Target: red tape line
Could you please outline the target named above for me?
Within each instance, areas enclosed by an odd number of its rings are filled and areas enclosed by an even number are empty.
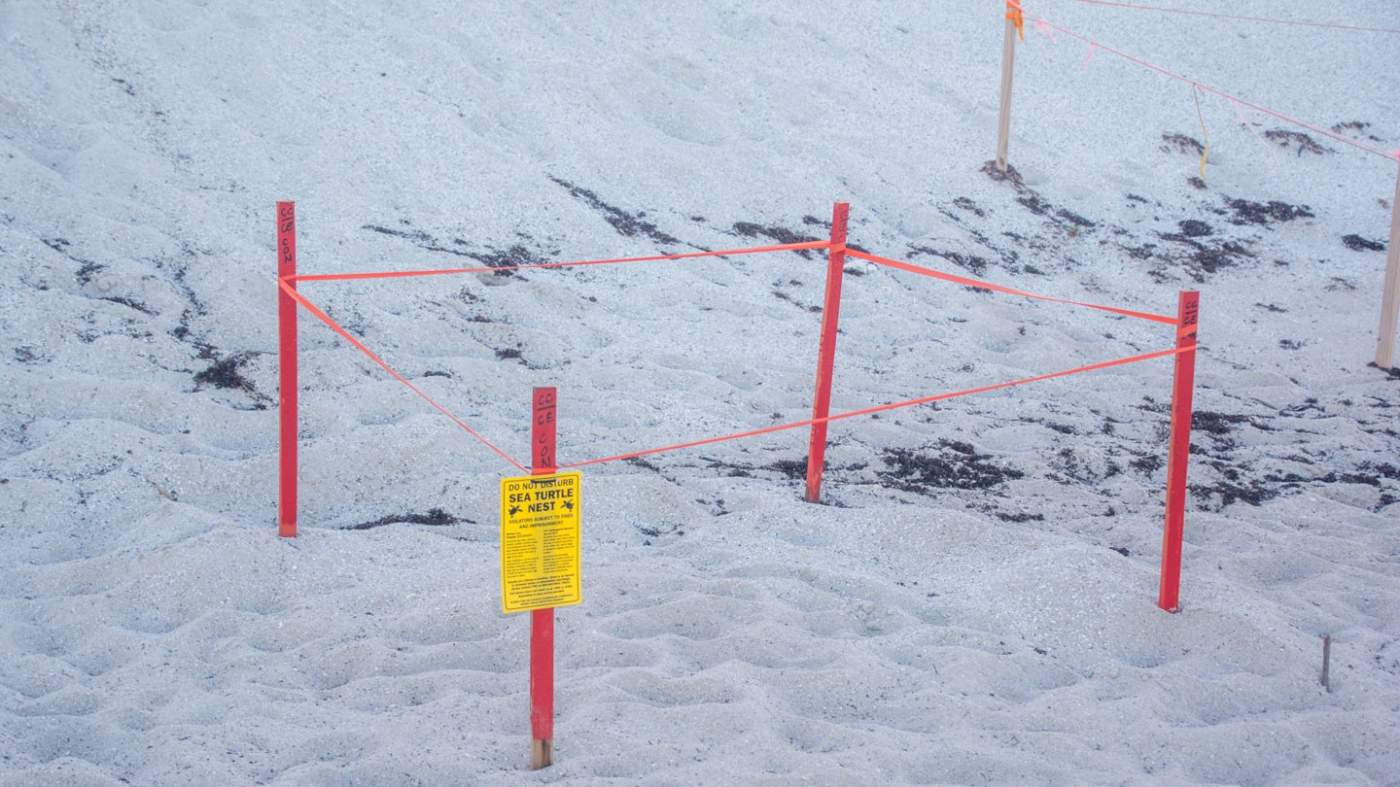
[[[980,280],[948,273],[910,263],[877,256],[848,248],[846,253],[852,257],[919,275],[951,282],[966,286],[986,289],[1002,293],[1050,302],[1079,306],[1124,316],[1137,318],[1170,325],[1177,325],[1177,318],[1163,315],[1080,301],[1035,293]]]
[[[280,288],[313,315],[323,322],[342,338],[366,355],[396,380],[404,385],[448,418],[474,438],[523,473],[529,474],[530,470],[487,439],[464,421],[441,405],[397,371],[324,312],[288,284],[288,278],[279,280]]]
[[[414,270],[410,271],[296,275],[288,278],[292,281],[335,281],[399,278],[457,274],[491,273],[533,269],[554,269],[586,266],[648,262],[719,256],[733,256],[771,252],[808,250],[825,248],[830,245],[829,239],[799,243],[710,251],[592,260],[512,265],[507,266]]]
[[[1010,381],[927,396],[844,412],[818,419],[807,419],[724,435],[560,465],[561,468],[578,468],[661,453],[698,447],[727,441],[759,436],[821,423],[841,420],[966,396],[985,393],[1052,379],[1150,360],[1197,350],[1196,345],[1188,347],[1167,349],[1077,367]]]

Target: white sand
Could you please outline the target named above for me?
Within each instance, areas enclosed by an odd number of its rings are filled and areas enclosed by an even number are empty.
[[[994,147],[1001,26],[998,3],[800,4],[282,4],[15,2],[0,3],[0,785],[904,784],[1400,784],[1400,379],[1370,368],[1384,252],[1348,249],[1342,236],[1384,241],[1396,166],[1319,137],[1320,155],[1265,139],[1280,123],[1209,97],[1201,105],[1213,145],[1206,190],[1191,188],[1197,157],[1167,148],[1163,134],[1202,137],[1189,87],[1032,29],[1018,56],[1012,159],[1030,192],[982,174]],[[874,252],[1038,291],[1172,313],[1179,288],[1203,292],[1195,442],[1180,615],[1155,608],[1171,362],[1165,360],[833,425],[825,506],[806,505],[788,468],[805,457],[805,430],[585,471],[585,604],[558,613],[557,765],[528,773],[527,618],[498,613],[495,492],[508,467],[303,313],[301,538],[276,537],[277,385],[273,206],[295,198],[305,273],[477,265],[471,256],[568,260],[770,243],[773,228],[821,238],[834,199],[852,202],[851,241]],[[433,395],[522,457],[531,385],[560,387],[560,456],[565,462],[808,416],[825,263],[788,253],[648,265],[373,283],[306,283],[302,289]],[[845,285],[834,406],[843,410],[1170,347],[1171,328],[966,289],[852,262]],[[1361,120],[1360,141],[1400,149],[1399,36],[1207,21],[1046,1],[1028,10],[1323,127]],[[1296,10],[1297,17],[1400,27],[1393,1],[1357,0]],[[1306,205],[1310,217],[1241,225],[1227,199]],[[457,524],[347,527],[439,508]],[[1331,693],[1318,683],[1322,633],[1334,636]],[[1265,0],[1240,0],[1239,14],[1292,14]]]

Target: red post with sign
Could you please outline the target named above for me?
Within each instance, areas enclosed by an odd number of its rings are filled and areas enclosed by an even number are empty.
[[[813,422],[810,434],[805,499],[810,502],[819,502],[824,463],[828,423],[824,420],[829,414],[843,275],[846,253],[846,245],[849,205],[843,201],[834,204],[825,290],[818,364],[813,404]]]
[[[279,367],[280,464],[278,510],[279,537],[295,537],[297,533],[297,468],[298,405],[297,312],[296,302],[279,286],[278,291]],[[276,231],[279,280],[296,275],[296,243],[294,202],[280,200],[277,204]],[[287,282],[289,287],[295,288],[295,282]]]
[[[531,769],[540,769],[552,765],[554,701],[554,608],[533,610],[530,649],[530,714],[532,734]],[[557,393],[555,387],[536,387],[533,391],[531,442],[532,475],[548,475],[556,471],[556,425]]]
[[[1175,613],[1179,611],[1180,574],[1189,459],[1199,308],[1199,294],[1195,291],[1181,291],[1179,295],[1177,337],[1177,353],[1175,357],[1174,380],[1166,493],[1166,508],[1158,605],[1164,610]]]

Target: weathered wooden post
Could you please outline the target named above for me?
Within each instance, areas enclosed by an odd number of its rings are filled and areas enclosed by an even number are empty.
[[[996,166],[1001,175],[1007,174],[1011,102],[1016,38],[1024,35],[1023,13],[1019,0],[1007,0],[1006,4],[999,121]]]
[[[1392,204],[1392,220],[1387,251],[1387,266],[1383,285],[1381,315],[1378,336],[1378,344],[1375,363],[1382,370],[1395,369],[1397,319],[1400,315],[1400,168],[1398,168],[1396,190]],[[1400,161],[1400,152],[1396,157]]]

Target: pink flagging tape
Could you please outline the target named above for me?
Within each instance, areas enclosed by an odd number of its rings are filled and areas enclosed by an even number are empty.
[[[1303,128],[1359,150],[1389,159],[1393,157],[1390,153],[1354,140],[1335,132],[1252,102],[1185,76],[1155,63],[1106,45],[1077,32],[1043,19],[1037,19],[1037,27],[1043,22],[1048,27],[1109,53],[1170,78],[1197,86],[1198,88],[1298,127]]]
[[[1002,293],[1044,301],[1078,306],[1134,318],[1142,319],[1165,324],[1176,325],[1178,320],[1174,317],[1040,294],[1009,287],[981,280],[948,273],[910,263],[869,254],[853,249],[847,250],[849,256],[923,276],[942,280],[966,286],[986,289]]]
[[[399,278],[464,274],[495,273],[534,269],[555,269],[575,267],[676,260],[705,257],[730,256],[787,251],[796,251],[827,248],[829,240],[818,240],[798,243],[708,251],[593,260],[524,264],[493,267],[487,266],[464,268],[434,269],[385,272],[369,272],[334,274],[312,274],[289,277],[289,281],[338,281]]]
[[[493,452],[523,473],[529,474],[530,470],[471,427],[467,423],[430,397],[427,393],[411,382],[324,312],[312,303],[302,294],[290,286],[287,278],[279,280],[279,287],[290,297],[333,330],[338,335],[364,354],[388,373],[393,378],[404,385],[466,432]]]
[[[1291,20],[1269,17],[1248,16],[1170,7],[1153,6],[1109,0],[1078,0],[1082,3],[1108,7],[1155,12],[1242,21],[1355,31],[1400,34],[1400,29],[1300,20]]]
[[[926,396],[834,414],[823,418],[807,419],[729,434],[560,465],[561,468],[577,468],[704,446],[729,441],[754,437],[811,426],[815,424],[842,420],[967,396],[987,393],[1023,385],[1155,359],[1195,350],[1196,345],[1183,348],[1173,348],[1090,364],[1010,381]]]

